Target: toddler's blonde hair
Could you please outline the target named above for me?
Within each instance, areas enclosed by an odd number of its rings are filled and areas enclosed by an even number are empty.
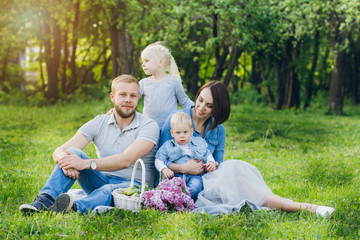
[[[170,123],[171,123],[171,127],[172,129],[179,124],[184,124],[188,125],[189,128],[192,128],[192,123],[191,119],[189,115],[183,112],[178,112],[172,115]]]
[[[143,52],[151,50],[155,52],[158,58],[159,57],[160,59],[164,59],[166,67],[166,71],[171,75],[175,76],[181,79],[180,76],[180,74],[176,63],[175,60],[171,54],[170,50],[163,44],[165,43],[161,41],[157,41],[159,42],[156,42],[147,46],[142,52],[143,54]]]

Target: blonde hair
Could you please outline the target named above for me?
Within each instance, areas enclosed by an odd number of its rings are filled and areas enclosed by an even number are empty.
[[[170,123],[171,123],[171,128],[175,128],[173,127],[179,124],[185,124],[189,126],[189,128],[192,128],[192,121],[189,115],[183,112],[178,112],[172,115]]]
[[[171,75],[175,76],[181,79],[179,71],[176,63],[169,49],[163,44],[165,43],[161,41],[157,41],[159,42],[156,42],[147,46],[142,52],[142,53],[146,51],[152,50],[156,52],[157,57],[161,58],[159,59],[164,59],[166,67],[166,71]]]
[[[125,74],[121,75],[117,77],[112,80],[111,89],[111,90],[114,94],[115,90],[115,85],[120,82],[131,83],[135,83],[140,87],[138,80],[133,76],[131,75],[130,75]]]

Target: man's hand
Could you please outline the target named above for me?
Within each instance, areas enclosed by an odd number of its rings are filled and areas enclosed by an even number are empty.
[[[79,179],[79,173],[80,175],[79,171],[78,171],[74,169],[66,169],[68,170],[62,169],[63,172],[65,176],[66,176],[75,180]]]
[[[75,169],[62,169],[63,172],[65,176],[66,176],[73,179],[77,180],[79,177],[80,172]],[[65,151],[64,156],[61,158],[59,159],[62,159],[71,154],[67,151]]]
[[[79,171],[86,169],[88,169],[90,165],[90,160],[84,159],[79,158],[78,156],[71,153],[67,151],[64,151],[68,154],[60,159],[59,159],[58,163],[60,167],[63,171],[73,169]]]
[[[163,168],[163,170],[161,171],[165,178],[170,178],[174,176],[174,172],[168,168]]]

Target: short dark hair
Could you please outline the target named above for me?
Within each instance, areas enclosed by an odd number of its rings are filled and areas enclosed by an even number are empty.
[[[196,102],[202,90],[206,88],[210,88],[213,100],[213,111],[212,115],[214,119],[214,121],[210,127],[209,126],[208,130],[212,130],[214,129],[219,125],[223,123],[228,119],[230,114],[231,108],[230,100],[228,91],[225,85],[222,83],[216,80],[212,80],[201,87],[198,91],[196,96],[195,101]],[[209,120],[204,123],[207,124],[210,119],[209,117]]]

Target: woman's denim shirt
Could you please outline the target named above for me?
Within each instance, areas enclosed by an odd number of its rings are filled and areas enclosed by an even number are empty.
[[[213,120],[212,117],[207,125],[204,138],[207,144],[208,144],[208,148],[210,152],[213,156],[215,160],[220,164],[223,160],[225,145],[225,141],[226,135],[224,126],[222,124],[218,125],[214,130],[208,130],[208,127],[212,124]],[[159,146],[161,146],[168,140],[173,139],[170,132],[171,127],[170,122],[172,115],[176,112],[173,112],[167,119],[164,125],[161,133]],[[177,112],[184,112],[190,115],[192,120],[192,114],[191,110],[193,107],[175,111]],[[192,126],[194,129],[193,137],[202,137],[201,133],[199,133],[195,128],[193,120],[192,122]]]
[[[171,163],[183,164],[191,159],[195,159],[200,160],[206,162],[208,156],[211,154],[207,147],[207,144],[203,138],[197,137],[191,137],[189,143],[189,147],[192,153],[191,155],[186,154],[181,148],[175,141],[174,139],[169,140],[164,143],[156,153],[156,159],[163,161],[167,166]]]

